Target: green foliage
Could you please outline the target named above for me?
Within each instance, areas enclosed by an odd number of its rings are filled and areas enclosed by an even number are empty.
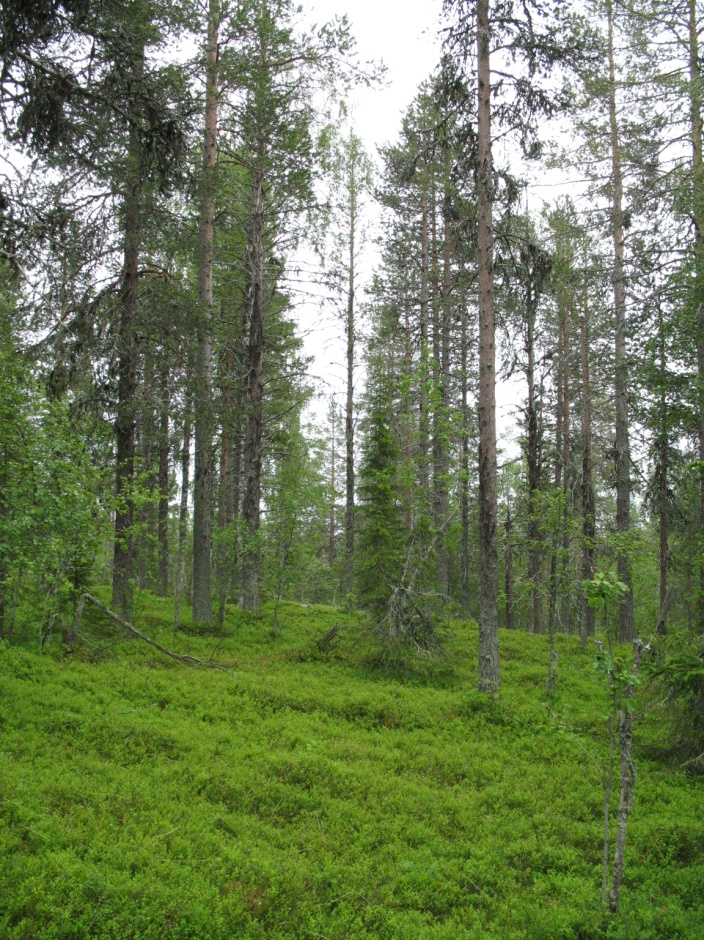
[[[73,654],[5,646],[0,651],[0,936],[9,940],[157,940],[254,940],[314,937],[393,940],[600,940],[616,937],[699,940],[704,911],[701,888],[704,866],[701,784],[639,755],[638,805],[631,822],[622,913],[605,921],[598,901],[601,825],[601,784],[579,745],[601,748],[606,707],[579,641],[558,636],[562,682],[554,704],[573,733],[561,733],[542,705],[548,639],[510,631],[501,635],[503,696],[497,703],[465,693],[476,666],[477,632],[473,625],[455,624],[456,639],[443,673],[410,672],[404,681],[365,667],[366,642],[354,619],[331,609],[283,603],[278,640],[268,630],[273,607],[256,616],[229,608],[216,658],[234,667],[226,673],[181,668],[141,643],[124,640],[104,653],[82,645]],[[206,659],[214,652],[214,639],[185,633],[171,638],[172,604],[143,594],[138,596],[139,626],[165,644]],[[114,634],[96,611],[89,611],[82,632],[101,647],[114,641]],[[334,625],[343,625],[335,652],[319,653],[319,641]]]
[[[622,599],[629,590],[626,584],[619,580],[615,572],[601,572],[596,572],[594,579],[583,582],[583,589],[587,598],[589,606],[600,612],[602,616],[604,629],[608,632],[613,615]]]
[[[394,437],[388,405],[381,399],[374,403],[370,414],[360,474],[360,527],[357,569],[357,581],[360,601],[378,616],[384,611],[393,589],[402,577],[405,537],[397,481],[397,471],[400,458],[400,450]]]
[[[0,624],[0,632],[10,630],[13,624],[9,611],[10,603],[16,605],[21,580],[25,583],[35,610],[40,612],[40,633],[70,606],[76,594],[87,585],[107,520],[107,514],[101,502],[102,476],[93,466],[81,430],[70,413],[68,401],[48,401],[15,353],[7,346],[0,349],[0,585],[6,622]]]
[[[655,694],[661,697],[664,692],[668,711],[674,727],[674,736],[671,727],[667,726],[667,741],[665,749],[676,755],[693,773],[704,774],[704,638],[680,629],[661,641],[660,654],[646,666],[647,673],[655,683]]]

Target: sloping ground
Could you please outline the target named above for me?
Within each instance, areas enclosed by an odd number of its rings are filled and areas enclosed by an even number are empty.
[[[173,663],[138,641],[124,641],[100,655],[86,646],[72,655],[12,647],[0,651],[0,937],[8,940],[57,938],[215,940],[294,938],[432,940],[629,937],[633,940],[704,937],[704,790],[701,784],[638,754],[639,776],[630,834],[621,919],[604,921],[600,910],[601,786],[598,771],[586,754],[604,755],[606,699],[591,658],[574,640],[560,639],[560,689],[549,710],[543,706],[548,642],[543,638],[503,633],[503,700],[495,706],[473,694],[477,629],[458,624],[447,664],[402,676],[365,666],[363,639],[349,627],[333,653],[317,654],[316,641],[343,618],[332,610],[284,605],[279,638],[272,638],[268,619],[246,621],[234,610],[215,656],[234,665],[230,673],[191,669]],[[219,641],[214,637],[171,636],[169,603],[146,598],[140,626],[170,647],[208,659]],[[98,645],[110,642],[95,618],[89,634]],[[653,733],[652,714],[636,730],[641,741]]]

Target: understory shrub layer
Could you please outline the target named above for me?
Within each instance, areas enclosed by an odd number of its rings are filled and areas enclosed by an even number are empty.
[[[326,608],[281,606],[279,637],[272,637],[270,612],[255,618],[230,609],[224,637],[170,633],[171,603],[142,595],[138,626],[168,647],[233,666],[222,672],[180,666],[139,641],[118,640],[96,612],[87,613],[82,633],[92,641],[67,654],[56,642],[43,652],[18,645],[0,650],[0,936],[5,940],[265,940],[296,938],[407,940],[586,940],[606,938],[702,940],[704,933],[704,788],[680,769],[652,759],[648,745],[662,732],[657,711],[648,712],[637,727],[639,776],[630,831],[621,914],[613,920],[600,911],[602,790],[596,762],[605,756],[608,703],[591,659],[575,639],[558,638],[560,670],[557,697],[546,703],[547,638],[502,632],[502,698],[496,703],[474,694],[477,632],[474,625],[455,624],[447,658],[413,668],[379,668],[368,639],[352,618]],[[340,632],[322,652],[318,641],[339,624]]]

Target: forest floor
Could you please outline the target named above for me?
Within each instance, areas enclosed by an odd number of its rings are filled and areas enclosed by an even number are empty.
[[[621,916],[610,920],[601,912],[602,790],[597,762],[606,756],[608,702],[590,650],[583,651],[576,639],[559,637],[559,689],[546,708],[547,638],[502,632],[502,698],[497,704],[475,694],[477,629],[454,622],[446,660],[408,670],[375,661],[370,640],[351,618],[327,608],[283,604],[279,637],[271,636],[271,610],[254,617],[229,609],[225,637],[171,634],[172,602],[142,595],[137,625],[169,648],[229,664],[229,671],[184,667],[137,640],[122,639],[103,652],[82,642],[71,655],[56,641],[42,653],[28,644],[0,645],[0,937],[4,940],[104,940],[242,940],[387,938],[391,940],[510,940],[548,938],[703,939],[704,933],[704,785],[658,759],[653,744],[664,731],[658,710],[647,713],[636,729],[639,773],[630,829]],[[96,611],[89,612],[82,632],[98,647],[112,644],[116,635]],[[317,642],[335,625],[345,625],[329,650],[321,653]]]

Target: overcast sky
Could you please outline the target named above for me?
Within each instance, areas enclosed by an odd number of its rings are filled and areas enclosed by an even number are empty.
[[[353,90],[351,97],[354,123],[370,154],[375,154],[378,145],[397,139],[402,114],[411,103],[420,84],[429,77],[439,61],[442,0],[317,0],[304,8],[313,21],[320,24],[336,16],[347,15],[357,42],[360,59],[382,61],[387,67],[386,80],[382,88]],[[327,395],[335,391],[341,404],[345,378],[343,330],[330,313],[320,312],[312,303],[299,302],[297,312],[306,351],[314,356],[312,371],[322,391]],[[514,382],[497,388],[499,432],[512,437],[515,426],[512,416],[522,394]],[[318,420],[323,419],[327,409],[327,402],[321,401],[312,409]],[[363,269],[369,274],[376,260],[372,248]],[[363,380],[362,371],[358,369],[359,382]]]

